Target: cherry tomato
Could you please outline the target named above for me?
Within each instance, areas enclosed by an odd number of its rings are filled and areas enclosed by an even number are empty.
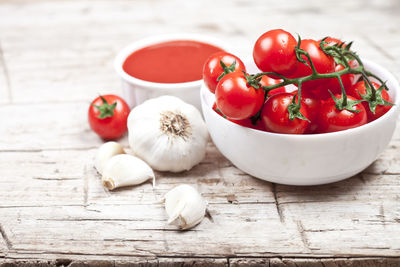
[[[263,86],[268,86],[278,84],[284,81],[281,79],[274,79],[266,75],[263,75],[261,80],[260,83]],[[279,87],[277,88],[272,90],[268,92],[268,96],[271,96],[275,94],[286,92],[286,91],[285,87]]]
[[[321,74],[330,73],[335,72],[335,63],[334,58],[326,54],[321,50],[319,46],[319,42],[309,39],[305,39],[301,41],[300,48],[306,51],[309,55],[312,61],[317,72]],[[302,88],[305,90],[319,91],[320,90],[328,90],[331,79],[319,79],[317,80],[309,81],[302,83]],[[312,71],[311,67],[299,62],[296,71],[291,76],[296,78],[311,75]],[[308,60],[303,54],[303,58],[308,62]]]
[[[251,120],[252,119],[236,120],[225,118],[228,120],[239,125],[246,127],[263,131],[265,130],[261,121],[259,119],[256,123],[256,125],[253,124]],[[224,116],[218,109],[216,105],[216,103],[214,103],[213,106],[213,110],[221,116],[223,117]]]
[[[369,107],[369,106],[368,102],[362,102],[366,110],[369,122],[370,121],[372,121],[382,116],[389,110],[390,110],[391,106],[380,105],[376,106],[375,111],[375,113],[372,113]],[[352,96],[357,99],[362,99],[361,95],[359,94],[365,95],[367,92],[364,81],[360,81],[355,84],[348,90],[348,94]],[[382,98],[387,101],[392,103],[392,100],[389,95],[385,89],[383,89],[382,92]],[[374,82],[371,82],[375,89],[379,89],[380,85]]]
[[[234,71],[246,71],[245,67],[243,63],[239,58],[234,55],[230,54],[226,52],[219,52],[210,56],[205,63],[203,69],[203,79],[205,83],[211,92],[215,94],[215,90],[218,83],[217,79],[219,78],[224,71],[220,63],[221,60],[229,68],[236,60]]]
[[[354,109],[359,111],[359,113],[352,112],[344,109],[339,111],[335,106],[335,101],[331,98],[325,102],[320,108],[318,115],[318,132],[323,133],[335,132],[353,128],[358,127],[367,123],[367,114],[364,106],[360,103],[354,106]],[[348,100],[356,100],[353,96],[347,96]],[[336,97],[340,99],[342,95],[336,95]]]
[[[257,113],[262,107],[264,100],[264,90],[260,88],[256,89],[247,85],[247,81],[243,73],[239,72],[234,72],[226,75],[221,79],[217,86],[215,93],[217,107],[224,115],[231,119],[240,120],[249,118]]]
[[[340,76],[344,87],[346,91],[354,84],[355,80],[355,74],[345,74]],[[341,94],[341,87],[338,79],[331,79],[331,82],[329,90],[334,94]],[[339,64],[335,66],[335,72],[341,71],[342,70],[346,68],[343,65]],[[357,62],[354,60],[349,62],[350,67],[354,68],[357,67]]]
[[[281,29],[275,29],[277,30],[272,30],[265,33],[259,37],[254,46],[253,53],[253,57],[256,64],[258,68],[264,72],[275,72],[282,75],[288,75],[296,69],[298,62],[295,53],[295,49],[297,42],[295,38],[289,33]]]
[[[348,89],[355,83],[356,79],[356,75],[354,74],[346,74],[341,76],[341,80],[346,91]],[[338,79],[330,79],[331,83],[330,81],[329,89],[334,95],[337,94],[341,94],[341,88],[340,83]],[[330,37],[329,37],[324,40],[328,43],[324,46],[332,46],[338,44],[342,44],[344,48],[345,47],[345,43],[339,39]],[[322,99],[327,99],[331,97],[331,96],[327,90],[321,90],[320,94]],[[341,64],[336,64],[335,62],[335,72],[342,71],[345,67]],[[354,68],[358,67],[358,64],[356,60],[353,60],[349,62],[350,67]],[[321,39],[319,42],[322,41]]]
[[[88,114],[88,119],[91,129],[98,134],[102,138],[107,140],[116,139],[122,136],[127,130],[127,119],[130,112],[130,109],[128,105],[123,99],[118,96],[114,95],[103,95],[105,96],[100,96],[93,100],[89,107]]]
[[[325,42],[327,43],[326,45],[328,46],[332,46],[338,44],[344,44],[344,42],[337,38],[331,37],[327,37],[329,38],[325,38]],[[322,39],[318,41],[319,43],[323,40]]]
[[[309,125],[304,133],[309,134],[317,132],[318,126],[318,113],[320,108],[321,102],[321,100],[314,96],[314,95],[303,92],[301,97],[302,105],[306,108],[308,115],[308,117],[307,117],[310,121]]]
[[[297,118],[293,120],[289,120],[289,113],[287,109],[293,98],[293,94],[289,93],[282,93],[271,96],[265,103],[261,113],[261,117],[264,124],[265,129],[276,133],[291,134],[303,134],[306,130],[309,125],[308,121]],[[305,117],[309,117],[306,109],[303,104],[300,111]]]

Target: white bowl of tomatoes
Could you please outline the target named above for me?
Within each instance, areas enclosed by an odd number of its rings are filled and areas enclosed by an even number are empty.
[[[200,95],[204,117],[213,142],[223,155],[241,170],[255,177],[272,182],[290,185],[314,185],[330,183],[348,178],[360,172],[371,164],[385,148],[390,141],[394,132],[399,111],[400,97],[400,85],[391,73],[377,64],[363,59],[363,71],[384,81],[388,90],[383,89],[382,97],[394,106],[377,105],[374,114],[367,110],[369,102],[360,100],[365,91],[365,83],[353,80],[347,89],[349,93],[347,100],[352,105],[338,108],[333,99],[342,100],[343,96],[333,92],[334,98],[328,95],[320,98],[316,109],[313,103],[303,103],[298,111],[306,118],[301,120],[297,117],[288,121],[287,110],[288,105],[299,96],[298,90],[281,87],[273,92],[264,91],[268,96],[263,104],[256,103],[260,88],[250,93],[251,84],[246,83],[242,75],[239,80],[238,74],[226,74],[218,83],[217,88],[210,88],[206,81],[202,86]],[[378,80],[371,79],[371,83],[380,94]],[[305,89],[302,102],[310,98],[309,91]],[[359,100],[350,94],[350,90],[360,94]],[[243,86],[243,91],[235,90],[235,84]],[[226,88],[221,89],[222,82]],[[316,84],[314,80],[310,80],[312,84]]]

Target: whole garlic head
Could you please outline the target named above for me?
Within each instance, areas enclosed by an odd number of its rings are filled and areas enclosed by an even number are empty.
[[[161,171],[181,172],[190,169],[201,161],[205,155],[208,138],[208,131],[199,111],[193,106],[173,96],[163,96],[148,100],[134,108],[131,112],[128,119],[129,143],[132,149],[133,153],[148,163],[153,169]]]
[[[191,186],[186,184],[182,184],[169,191],[164,197],[165,205],[166,212],[169,217],[168,224],[175,225],[182,229],[188,229],[193,227],[202,221],[205,215],[206,209],[206,203],[199,192],[195,188]]]
[[[154,180],[153,181],[153,187],[155,182],[155,177],[152,169],[145,162],[138,158],[131,155],[125,154],[118,154],[120,155],[113,156],[107,163],[103,171],[102,181],[104,186],[105,187],[110,190],[113,190],[119,187],[129,186],[136,185],[140,184],[150,179]]]

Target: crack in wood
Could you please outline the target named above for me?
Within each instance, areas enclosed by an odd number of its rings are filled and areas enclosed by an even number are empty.
[[[299,221],[301,220],[297,221],[297,227],[298,231],[300,234],[301,239],[304,246],[306,248],[311,251],[309,241],[307,237],[305,232],[306,232],[303,225],[301,221]]]
[[[60,178],[56,177],[32,177],[32,179],[40,180],[55,181],[63,181],[74,180],[78,180],[82,178],[78,177],[58,177]]]
[[[281,209],[277,194],[276,185],[275,183],[272,183],[272,191],[275,202],[274,201],[276,208],[277,212],[279,216],[280,221],[281,223],[285,223],[285,218],[282,209]]]
[[[84,186],[83,189],[83,204],[86,208],[88,205],[88,193],[89,181],[89,177],[87,167],[87,165],[85,165],[83,171]]]
[[[2,237],[5,242],[6,246],[7,246],[8,250],[12,249],[12,243],[10,239],[8,237],[6,233],[4,228],[3,227],[1,223],[0,226],[0,233]]]
[[[380,220],[384,228],[386,228],[386,224],[385,215],[383,204],[381,204],[379,209],[379,213],[378,217],[379,216],[381,220]]]
[[[1,65],[3,69],[3,73],[5,77],[6,87],[7,85],[8,99],[11,104],[13,101],[13,96],[11,87],[11,83],[8,69],[4,56],[4,52],[2,48],[1,41],[0,43],[0,65]]]

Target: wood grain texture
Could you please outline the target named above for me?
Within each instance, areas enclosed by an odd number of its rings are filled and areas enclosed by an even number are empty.
[[[89,101],[100,93],[120,93],[119,80],[113,69],[113,60],[117,52],[129,43],[154,34],[181,32],[196,32],[217,37],[229,43],[239,56],[250,57],[253,41],[268,28],[282,28],[305,37],[319,38],[328,35],[356,41],[354,47],[361,56],[382,64],[400,78],[399,0],[322,2],[318,0],[302,1],[225,1],[143,0],[93,1],[5,0],[0,3],[0,114],[0,207],[0,266],[271,266],[400,266],[400,123],[389,146],[372,165],[360,174],[345,181],[323,186],[298,187],[273,184],[250,177],[236,168],[218,152],[212,143],[208,143],[206,159],[190,171],[178,174],[156,172],[157,185],[154,189],[150,183],[110,192],[103,188],[93,164],[96,149],[103,141],[90,131],[86,118]],[[207,200],[210,216],[192,230],[181,232],[166,224],[166,213],[159,201],[166,192],[182,182],[195,186]],[[127,148],[127,136],[119,140]]]

